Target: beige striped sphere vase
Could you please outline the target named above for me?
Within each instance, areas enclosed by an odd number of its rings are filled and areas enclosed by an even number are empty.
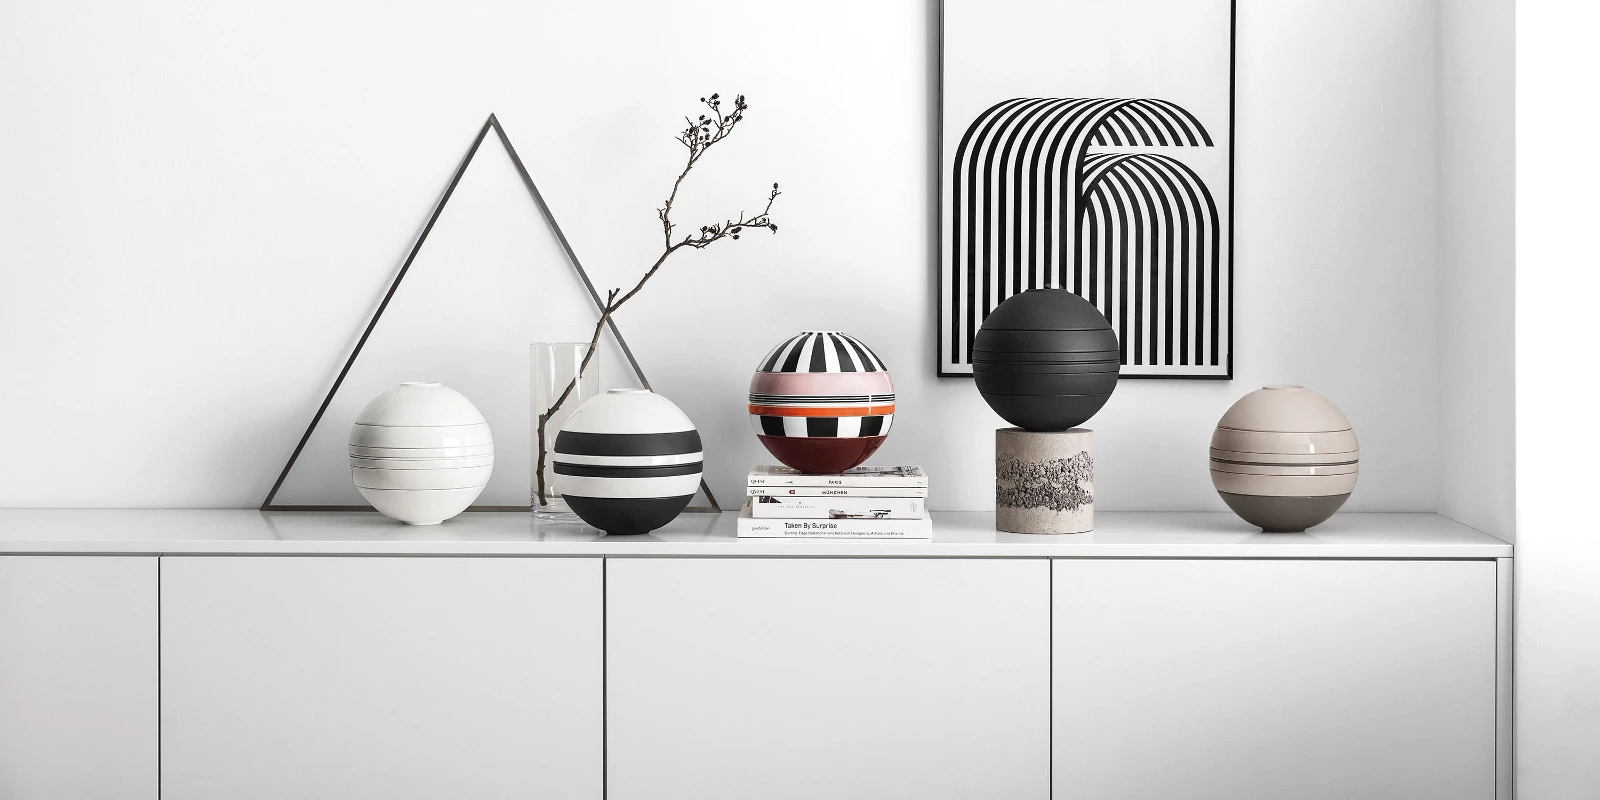
[[[1213,484],[1227,505],[1245,521],[1267,532],[1300,532],[1326,521],[1346,502],[1357,482],[1360,450],[1352,425],[1342,412],[1323,396],[1300,386],[1268,386],[1240,398],[1223,416],[1212,437],[1210,451],[1210,472]]]

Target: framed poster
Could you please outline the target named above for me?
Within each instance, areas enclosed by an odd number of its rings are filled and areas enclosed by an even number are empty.
[[[1120,340],[1123,377],[1231,379],[1232,373],[1232,196],[1234,0],[943,0],[941,31],[941,240],[938,375],[971,375],[971,341],[988,313],[1005,298],[1031,288],[1066,288],[1092,302],[1110,321]]]

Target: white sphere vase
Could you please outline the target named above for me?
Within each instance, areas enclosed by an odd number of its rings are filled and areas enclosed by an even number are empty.
[[[494,459],[492,438],[486,419],[465,396],[439,383],[405,382],[378,395],[358,416],[350,437],[350,469],[357,489],[374,508],[389,517],[411,525],[436,525],[466,510],[482,492],[492,473]]]

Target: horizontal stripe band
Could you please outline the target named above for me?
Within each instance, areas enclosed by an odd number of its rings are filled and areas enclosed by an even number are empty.
[[[766,402],[770,401],[787,402],[815,401],[822,402],[864,402],[868,401],[893,402],[895,398],[895,394],[857,395],[802,395],[766,394],[750,393],[751,402]]]
[[[564,453],[557,451],[553,453],[553,460],[569,464],[620,467],[641,467],[696,463],[703,462],[703,453],[699,451],[689,453],[645,456],[599,456]]]
[[[1252,434],[1260,434],[1290,436],[1296,436],[1319,435],[1348,433],[1354,429],[1349,428],[1321,431],[1295,431],[1291,432],[1269,431],[1257,431],[1248,429],[1234,428],[1218,425],[1216,429],[1233,433]]]
[[[780,406],[787,407],[802,406],[825,407],[846,407],[881,406],[893,405],[895,401],[891,399],[887,400],[880,399],[870,400],[810,400],[787,402],[762,400],[751,398],[748,404],[760,406]]]
[[[1096,393],[1048,393],[1044,394],[1020,392],[1005,392],[987,391],[982,394],[990,396],[1019,397],[1057,398],[1068,397],[1103,397],[1111,395],[1111,391]]]
[[[888,372],[820,373],[755,373],[748,387],[749,392],[759,394],[883,394],[895,391]]]
[[[1351,462],[1358,462],[1360,457],[1359,451],[1338,452],[1290,453],[1235,451],[1210,448],[1210,458],[1243,463],[1298,464],[1321,464]]]
[[[749,413],[758,416],[830,417],[859,416],[875,416],[895,413],[894,405],[886,405],[847,407],[805,407],[749,405]]]
[[[1337,475],[1307,476],[1286,476],[1242,474],[1211,469],[1210,473],[1214,487],[1219,491],[1240,494],[1271,497],[1296,497],[1337,495],[1351,492],[1356,486],[1358,477],[1356,473]]]
[[[699,489],[700,477],[699,473],[690,475],[637,478],[620,478],[564,475],[556,474],[555,485],[559,494],[598,498],[632,498],[675,497],[694,494]]]
[[[1224,473],[1253,476],[1282,477],[1334,477],[1358,474],[1360,468],[1356,465],[1326,466],[1304,465],[1276,466],[1247,466],[1211,461],[1210,470],[1214,473]]]
[[[702,462],[675,465],[653,466],[606,466],[571,464],[556,461],[553,465],[554,474],[592,477],[637,478],[663,477],[701,474],[703,467]]]
[[[398,459],[350,457],[349,464],[354,467],[396,470],[407,470],[416,471],[442,469],[471,468],[493,466],[494,459],[492,455],[484,456],[432,459]]]
[[[749,416],[753,430],[760,436],[783,438],[859,438],[880,437],[888,433],[894,417],[889,415],[808,417],[761,415]]]
[[[1333,467],[1357,465],[1359,460],[1337,461],[1328,461],[1312,463],[1305,462],[1245,461],[1220,458],[1213,456],[1211,460],[1215,463],[1242,466],[1269,467]]]
[[[384,425],[372,423],[365,423],[359,422],[353,424],[356,426],[368,429],[399,428],[403,429],[420,428],[433,430],[442,428],[483,429],[488,427],[488,423],[482,420],[474,422],[460,423],[441,425]]]
[[[563,431],[558,434],[554,449],[558,453],[598,456],[629,456],[670,455],[702,451],[702,444],[697,430],[661,433],[637,434],[615,434]]]

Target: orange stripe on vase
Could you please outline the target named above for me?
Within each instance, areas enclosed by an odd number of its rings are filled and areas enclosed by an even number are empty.
[[[894,405],[843,407],[810,407],[751,405],[748,406],[750,414],[766,416],[805,417],[842,417],[886,415],[894,413]]]

